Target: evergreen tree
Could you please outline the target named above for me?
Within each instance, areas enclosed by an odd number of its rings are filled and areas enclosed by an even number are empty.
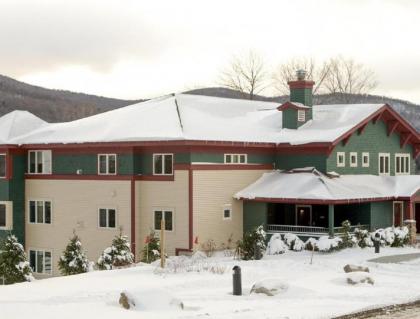
[[[142,259],[141,261],[146,263],[150,263],[160,258],[160,240],[155,231],[152,230],[145,240],[145,245],[142,252]]]
[[[4,284],[11,284],[19,282],[30,281],[34,279],[32,275],[32,271],[26,257],[23,246],[19,243],[17,239],[14,235],[10,234],[0,245],[0,277],[4,277]]]
[[[81,242],[79,237],[74,233],[74,234],[59,260],[58,264],[60,271],[62,275],[71,275],[83,273],[87,272],[89,269],[89,262],[83,251]]]
[[[130,245],[127,236],[123,236],[121,233],[113,239],[111,247],[106,248],[102,253],[98,260],[97,264],[99,269],[104,270],[109,270],[115,267],[119,267],[126,266],[134,262],[134,256],[131,252]]]

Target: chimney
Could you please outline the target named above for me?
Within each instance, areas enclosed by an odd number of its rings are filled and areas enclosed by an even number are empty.
[[[306,80],[306,71],[301,69],[296,71],[296,76],[297,80],[289,81],[288,84],[290,88],[290,101],[277,108],[283,112],[282,120],[283,124],[283,128],[293,129],[297,129],[308,121],[312,119],[312,92],[315,82]]]

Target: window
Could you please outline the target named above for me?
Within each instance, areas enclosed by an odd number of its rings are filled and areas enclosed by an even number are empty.
[[[5,204],[0,204],[0,228],[6,228],[7,224],[6,206]]]
[[[168,231],[173,231],[173,211],[171,210],[155,210],[154,213],[154,229],[157,230],[161,230],[161,222],[162,218],[163,218],[165,226],[165,230]]]
[[[343,152],[337,152],[337,167],[345,167],[345,153]]]
[[[357,152],[350,152],[350,167],[357,167],[358,163],[357,165]]]
[[[33,174],[51,174],[51,150],[38,150],[36,151],[29,151],[28,154],[28,173]]]
[[[116,173],[116,154],[99,154],[98,157],[98,173],[101,175],[115,175]]]
[[[304,110],[298,110],[297,117],[298,122],[305,122],[306,118],[306,114]]]
[[[0,178],[2,178],[6,177],[6,155],[4,154],[0,154]]]
[[[32,268],[33,272],[43,274],[51,274],[52,272],[52,255],[51,251],[37,250],[29,250],[29,259],[30,267]]]
[[[395,174],[398,175],[406,175],[410,174],[410,154],[395,154]]]
[[[116,228],[116,209],[103,208],[99,208],[99,227],[102,228]]]
[[[224,154],[224,160],[225,164],[246,164],[247,162],[247,154]]]
[[[156,175],[172,175],[173,173],[173,154],[153,154],[153,174]]]
[[[34,224],[51,224],[52,211],[51,210],[51,201],[37,200],[30,200],[29,203],[29,223]]]
[[[379,157],[379,164],[378,162],[379,168],[379,174],[382,175],[389,175],[390,173],[390,154],[388,153],[379,153],[378,159]]]
[[[363,152],[362,155],[362,167],[369,167],[370,163],[369,157],[369,153],[367,152]]]
[[[230,204],[227,204],[223,206],[223,218],[224,220],[228,220],[232,219],[232,214],[231,216],[232,210],[232,208]]]

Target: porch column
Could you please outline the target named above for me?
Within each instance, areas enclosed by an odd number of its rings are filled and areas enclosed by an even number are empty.
[[[328,224],[330,238],[334,236],[334,205],[330,204],[329,206],[328,204]]]

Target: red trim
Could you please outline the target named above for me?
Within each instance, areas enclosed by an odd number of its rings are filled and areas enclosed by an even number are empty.
[[[297,105],[293,102],[292,102],[289,101],[284,103],[278,107],[277,106],[277,110],[282,111],[287,109],[304,110],[306,111],[310,108],[306,106],[304,107]]]
[[[414,159],[418,159],[417,158],[420,154],[420,144],[415,144],[414,147],[415,151],[414,149],[414,153],[413,155]]]
[[[295,204],[352,204],[372,202],[388,201],[395,200],[409,200],[409,197],[386,197],[366,199],[360,199],[338,200],[329,200],[307,199],[301,199],[297,198],[295,199],[271,198],[257,197],[253,199],[240,198],[240,200],[254,202],[282,203]]]
[[[130,192],[132,193],[130,194],[131,200],[131,246],[131,250],[134,255],[134,260],[136,256],[136,223],[136,219],[135,212],[136,214],[135,197],[135,180],[131,178]]]
[[[375,116],[372,120],[373,124],[375,124],[381,119],[384,112],[381,112]]]
[[[299,81],[289,81],[288,84],[291,90],[292,89],[298,89],[309,88],[313,88],[313,87],[315,83],[314,81],[310,81],[303,80]]]
[[[412,136],[411,133],[402,133],[400,136],[400,147],[403,148],[406,146]]]
[[[190,169],[197,170],[256,170],[273,169],[273,165],[271,164],[192,164]]]
[[[149,181],[174,181],[174,174],[170,175],[144,175],[134,176],[135,181],[136,180]]]
[[[174,175],[141,175],[137,176],[127,175],[88,175],[66,174],[31,174],[25,173],[25,179],[55,180],[110,180],[127,181],[131,180],[150,181],[174,181]]]
[[[387,123],[388,130],[387,133],[389,137],[396,129],[399,123],[397,120],[392,120],[387,122]]]
[[[342,140],[342,145],[345,146],[348,142],[351,136],[352,135],[349,135]]]
[[[358,128],[357,132],[358,130],[358,135],[361,135],[365,129],[368,124],[368,122],[366,123],[359,128]]]

